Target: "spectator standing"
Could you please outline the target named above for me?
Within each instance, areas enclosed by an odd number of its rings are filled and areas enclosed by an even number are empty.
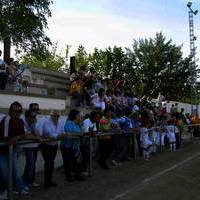
[[[41,149],[42,155],[44,159],[44,189],[46,190],[50,188],[50,187],[54,187],[58,185],[52,182],[53,177],[54,163],[55,158],[57,153],[58,145],[57,141],[52,141],[50,142],[46,142],[42,144],[41,145]],[[46,119],[43,125],[43,132],[42,134],[44,138],[49,139],[56,139],[64,132],[61,125],[60,124],[59,120],[60,114],[60,112],[56,110],[52,110],[54,111],[51,111],[50,117]]]
[[[36,164],[38,149],[39,144],[35,143],[31,144],[29,144],[23,145],[23,149],[25,153],[26,162],[25,165],[23,177],[24,184],[28,187],[37,187],[40,185],[36,183],[35,182],[35,174]],[[36,124],[37,118],[36,120],[37,113],[32,111],[33,110],[27,110],[25,113],[25,133],[27,134],[27,138],[32,139],[30,140],[40,141],[40,138],[35,126]]]
[[[19,102],[16,102],[12,103],[9,109],[9,114],[2,119],[0,125],[0,140],[3,141],[7,141],[11,144],[15,145],[13,151],[13,179],[14,185],[19,193],[23,195],[27,195],[28,193],[22,179],[20,175],[17,167],[17,163],[19,162],[18,158],[19,158],[17,151],[17,144],[19,140],[25,139],[25,136],[24,123],[20,116],[22,112],[22,107],[20,103]],[[9,161],[8,154],[8,146],[2,146],[4,147],[0,147],[0,177],[2,177],[2,180],[5,186],[5,189],[8,190],[8,181],[9,173],[8,169],[9,169],[8,165]]]
[[[109,135],[101,135],[100,133],[98,142],[99,146],[99,150],[100,156],[99,154],[98,162],[101,168],[105,170],[109,169],[109,166],[107,164],[107,160],[111,155],[113,148],[113,144],[112,137]],[[110,109],[105,109],[102,118],[100,120],[100,131],[105,132],[107,132],[111,131],[111,121],[112,113]]]
[[[83,181],[84,179],[81,175],[81,164],[82,158],[80,148],[80,138],[78,137],[74,138],[70,138],[66,137],[61,143],[61,150],[63,161],[66,179],[67,181],[72,182],[75,177],[76,180]],[[69,113],[68,118],[65,124],[64,129],[66,136],[69,134],[70,135],[71,133],[76,134],[76,133],[79,134],[81,133],[81,123],[82,121],[81,116],[79,111],[75,109],[72,109]],[[74,173],[74,177],[73,177],[73,171]]]
[[[88,171],[90,155],[90,138],[87,136],[86,136],[82,139],[81,146],[82,161],[82,165],[81,169],[84,175],[88,175]],[[97,118],[98,113],[94,111],[83,121],[83,124],[82,129],[84,133],[89,133],[96,132],[97,130],[96,126]]]

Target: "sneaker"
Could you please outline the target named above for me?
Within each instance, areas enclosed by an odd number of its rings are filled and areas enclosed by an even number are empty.
[[[114,160],[111,161],[112,165],[117,166],[118,166],[118,162]]]
[[[81,175],[82,175],[86,177],[90,176],[88,175],[90,174],[86,171],[82,172],[81,171]]]
[[[8,199],[8,195],[7,191],[5,191],[1,193],[0,196],[0,200],[7,200]]]
[[[35,182],[31,184],[30,183],[30,187],[32,187],[37,188],[35,187],[40,187],[40,184],[39,184]]]
[[[24,190],[29,191],[29,187],[27,185],[26,187],[25,185]]]
[[[27,190],[23,189],[20,193],[20,195],[24,196],[29,195],[29,192]]]
[[[75,179],[79,181],[85,181],[85,178],[83,176],[79,175],[74,177],[76,178]]]

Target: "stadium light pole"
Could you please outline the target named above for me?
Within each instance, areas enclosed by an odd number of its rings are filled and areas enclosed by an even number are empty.
[[[189,25],[190,43],[190,55],[192,60],[191,61],[190,67],[191,83],[191,115],[194,111],[193,104],[194,101],[193,101],[195,98],[196,108],[196,112],[198,113],[197,97],[196,92],[195,86],[196,80],[196,57],[195,59],[196,51],[195,42],[197,39],[197,38],[194,34],[194,22],[193,18],[195,14],[196,16],[198,12],[198,10],[195,10],[195,12],[192,8],[192,2],[189,1],[187,4],[189,17]]]

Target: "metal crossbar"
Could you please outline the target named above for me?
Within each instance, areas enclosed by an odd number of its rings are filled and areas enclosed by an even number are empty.
[[[126,132],[121,130],[114,130],[107,132],[101,132],[95,135],[96,132],[86,133],[80,132],[82,133],[74,133],[70,132],[63,134],[63,136],[62,137],[47,139],[42,139],[41,142],[32,140],[26,140],[20,141],[16,144],[19,145],[27,144],[40,143],[56,141],[61,141],[65,139],[66,138],[88,137],[89,137],[90,145],[89,143],[90,149],[90,154],[89,171],[89,175],[92,176],[92,153],[93,151],[92,138],[97,137],[105,136],[124,135],[124,133],[128,133],[133,135],[134,143],[136,142],[136,133],[139,133],[140,128],[134,128],[136,129],[132,129]],[[13,200],[13,185],[12,187],[13,179],[13,160],[12,162],[13,156],[13,146],[15,145],[10,144],[7,142],[0,142],[0,146],[8,146],[9,148],[9,175],[8,194],[8,198],[9,200]],[[185,127],[195,127],[200,126],[200,124],[195,124],[191,125],[182,125]],[[134,145],[134,158],[135,160],[137,156],[136,155],[136,145]],[[151,131],[152,131],[153,128],[162,128],[159,126],[155,127],[153,127],[146,130]],[[160,133],[160,139],[162,134],[163,133]]]

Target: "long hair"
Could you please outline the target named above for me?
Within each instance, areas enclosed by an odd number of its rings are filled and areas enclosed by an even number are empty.
[[[68,120],[74,121],[76,118],[76,116],[80,113],[77,109],[73,109],[69,112],[68,117],[67,121]]]

